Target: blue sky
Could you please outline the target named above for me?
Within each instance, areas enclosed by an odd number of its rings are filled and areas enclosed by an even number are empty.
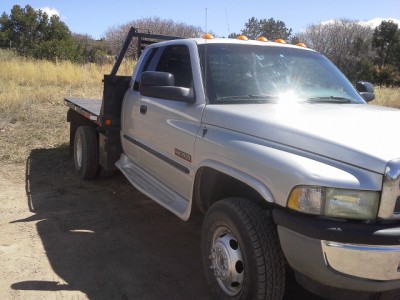
[[[0,0],[0,13],[5,12],[9,14],[12,7],[17,4],[23,7],[28,4],[37,9],[54,8],[73,33],[91,34],[95,38],[100,38],[108,28],[141,18],[157,16],[164,19],[171,19],[191,25],[199,26],[204,29],[206,21],[206,7],[208,17],[207,28],[219,36],[227,36],[229,32],[239,33],[248,19],[254,17],[261,19],[273,18],[284,22],[288,28],[292,28],[294,33],[298,32],[310,25],[334,19],[346,18],[354,20],[367,21],[376,18],[392,18],[400,21],[400,0],[337,0],[333,1],[315,0],[266,0],[262,1],[212,0],[183,1],[175,0],[130,1],[126,0],[79,0],[42,0],[20,1]]]

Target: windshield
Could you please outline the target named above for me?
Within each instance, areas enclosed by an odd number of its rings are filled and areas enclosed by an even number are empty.
[[[216,104],[282,102],[294,101],[316,103],[365,103],[347,79],[329,60],[319,53],[305,49],[255,45],[222,44],[209,44],[200,46],[200,53],[202,60],[203,74],[207,79],[206,89],[210,103]]]

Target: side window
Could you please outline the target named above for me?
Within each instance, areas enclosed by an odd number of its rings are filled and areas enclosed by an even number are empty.
[[[171,46],[167,46],[164,51],[156,67],[156,71],[164,72],[168,72],[173,74],[175,79],[175,86],[188,88],[192,87],[193,83],[193,79],[190,58],[189,50],[187,46],[181,45],[175,45]]]
[[[137,91],[139,90],[139,83],[141,74],[148,69],[148,67],[153,56],[156,51],[156,49],[149,49],[151,50],[147,51],[143,59],[142,63],[139,67],[139,69],[136,75],[135,81],[134,84],[133,89]]]

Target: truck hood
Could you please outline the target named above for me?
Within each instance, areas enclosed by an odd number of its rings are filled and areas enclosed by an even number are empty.
[[[203,124],[219,127],[249,135],[312,153],[383,174],[388,161],[400,157],[400,137],[395,134],[400,128],[400,110],[391,108],[362,104],[324,104],[302,103],[291,103],[290,105],[284,104],[263,104],[207,105],[203,117]]]

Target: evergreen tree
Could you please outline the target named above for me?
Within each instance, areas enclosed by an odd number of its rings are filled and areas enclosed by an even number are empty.
[[[375,29],[372,42],[372,46],[376,49],[379,61],[379,65],[382,69],[386,64],[396,64],[396,57],[399,54],[395,52],[398,50],[399,38],[398,29],[398,25],[392,21],[382,21],[382,23]]]
[[[75,44],[70,31],[64,22],[62,22],[58,16],[54,15],[50,17],[45,12],[33,9],[29,4],[23,8],[18,5],[14,5],[9,16],[4,12],[0,18],[0,47],[5,48],[11,48],[16,50],[20,55],[24,55],[46,59],[52,59],[79,60],[80,56],[79,49]]]
[[[287,40],[291,37],[292,30],[291,28],[287,28],[284,22],[279,20],[275,20],[272,18],[268,19],[263,19],[259,20],[256,18],[252,17],[245,23],[245,27],[242,31],[242,34],[246,36],[251,39],[255,39],[261,36],[265,37],[269,40],[273,41],[279,39]]]

